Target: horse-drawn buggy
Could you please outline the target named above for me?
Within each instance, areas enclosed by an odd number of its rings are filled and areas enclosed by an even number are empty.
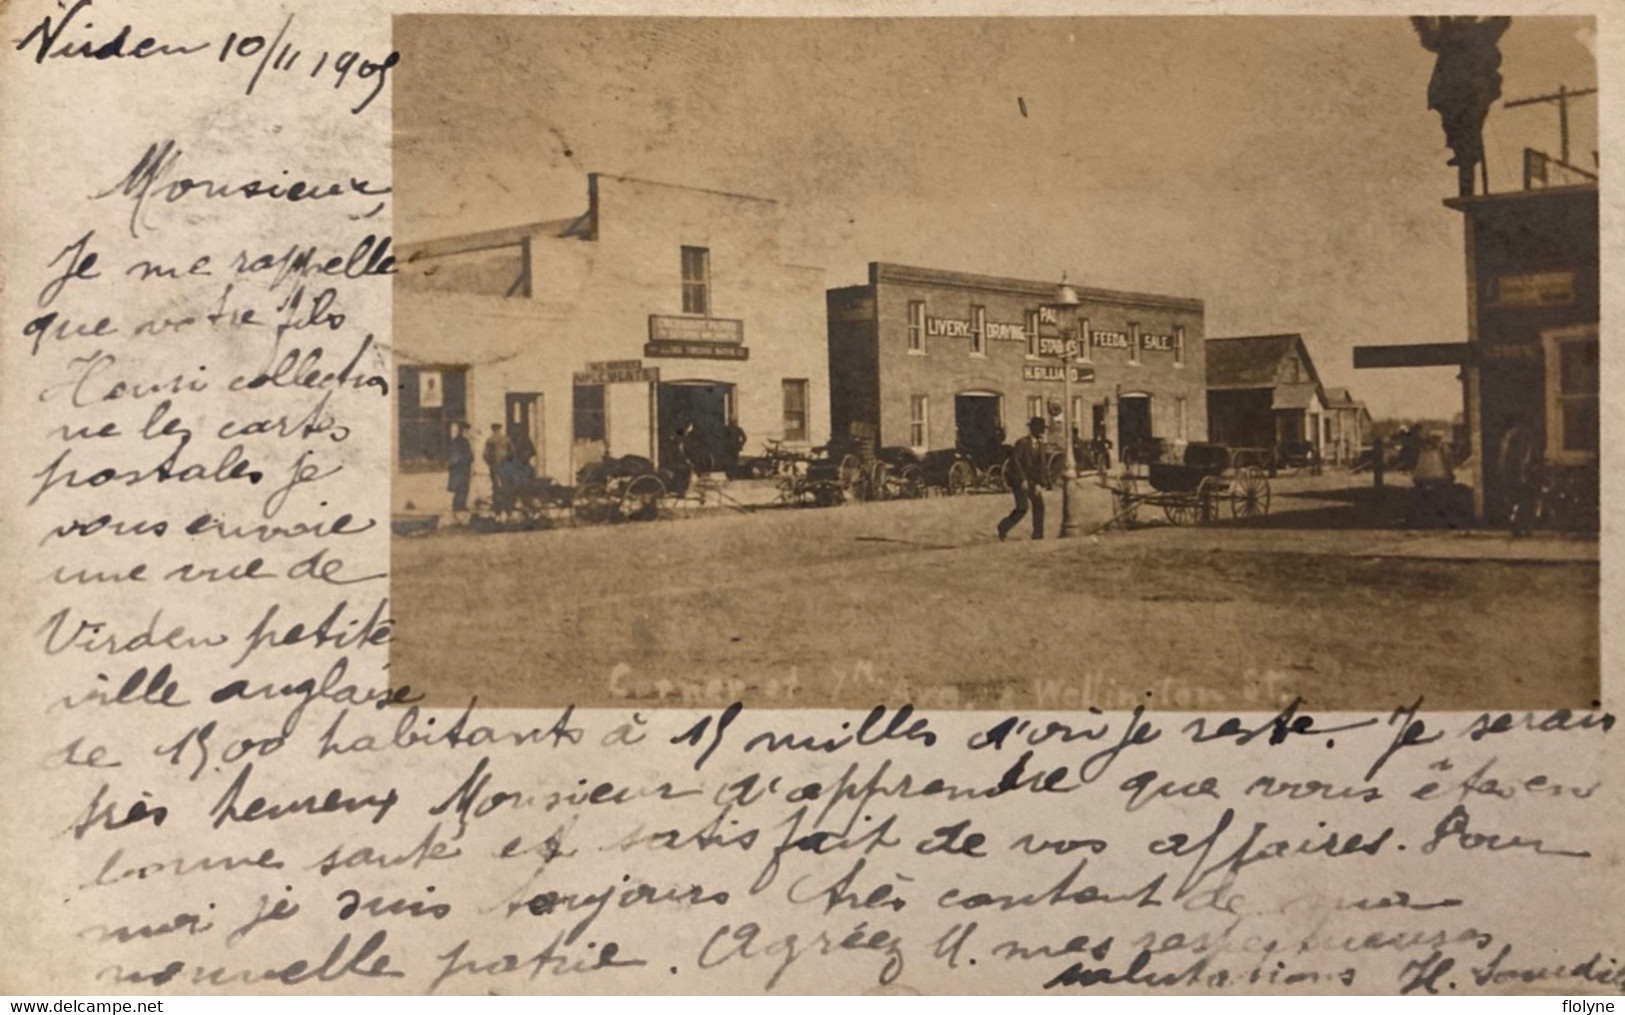
[[[1186,447],[1181,462],[1152,461],[1126,467],[1116,479],[1104,482],[1114,496],[1114,522],[1130,526],[1139,520],[1140,507],[1160,508],[1167,520],[1180,526],[1218,521],[1225,509],[1233,519],[1252,519],[1268,515],[1271,493],[1266,469],[1255,465],[1238,464],[1228,448],[1219,444],[1193,443]]]
[[[669,496],[683,497],[691,479],[689,470],[658,469],[650,459],[635,455],[612,456],[579,469],[572,499],[574,515],[578,522],[633,521],[650,521],[658,517],[662,501]]]

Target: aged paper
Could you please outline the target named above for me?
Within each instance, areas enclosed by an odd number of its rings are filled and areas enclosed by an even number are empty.
[[[233,4],[15,0],[0,14],[4,377],[7,736],[0,895],[13,928],[0,985],[14,994],[319,993],[1617,993],[1625,982],[1616,675],[1608,461],[1618,364],[1599,353],[1621,309],[1597,265],[1618,263],[1618,201],[1596,199],[1616,101],[1619,16],[1601,4],[1512,4],[1511,23],[1277,5],[1008,10],[780,5],[751,20],[619,5],[587,13],[517,5]]]

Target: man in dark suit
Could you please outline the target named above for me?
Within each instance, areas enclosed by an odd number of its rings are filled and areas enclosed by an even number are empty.
[[[1032,539],[1043,539],[1044,513],[1043,491],[1052,488],[1052,478],[1049,474],[1048,459],[1043,437],[1047,422],[1041,417],[1034,416],[1029,423],[1029,435],[1018,440],[1013,447],[1007,467],[1007,479],[1014,498],[1014,509],[998,525],[997,531],[1000,541],[1005,540],[1008,534],[1028,512],[1030,503],[1033,518]]]

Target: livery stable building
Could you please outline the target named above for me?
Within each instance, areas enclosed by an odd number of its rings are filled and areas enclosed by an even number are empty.
[[[446,461],[453,422],[467,420],[480,474],[481,447],[496,422],[528,437],[536,449],[535,472],[571,484],[578,470],[607,456],[640,455],[667,466],[677,463],[676,433],[689,426],[720,460],[730,424],[744,429],[753,448],[768,438],[810,445],[827,439],[829,428],[823,268],[788,263],[779,245],[783,208],[773,200],[592,173],[588,179],[587,211],[574,218],[401,246],[394,308],[394,349],[399,385],[396,403],[394,509],[435,510],[446,503]]]
[[[1049,417],[1058,439],[1065,353],[1072,336],[1084,336],[1071,369],[1072,415],[1084,440],[1105,436],[1118,450],[1207,440],[1202,304],[1201,300],[1076,286],[1078,306],[1057,306],[1057,282],[1002,278],[886,263],[870,263],[868,284],[832,289],[828,294],[829,361],[832,429],[837,436],[874,426],[880,446],[908,447],[919,453],[959,446],[970,450],[1021,437],[1031,416]]]

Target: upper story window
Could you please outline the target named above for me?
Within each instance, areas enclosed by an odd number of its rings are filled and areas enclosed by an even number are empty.
[[[926,305],[924,301],[909,301],[908,306],[907,329],[907,350],[911,353],[924,353],[925,349],[924,341]]]
[[[1137,322],[1129,322],[1129,363],[1134,364],[1141,363],[1141,354],[1140,327]]]
[[[986,356],[986,311],[984,306],[971,306],[971,356]]]
[[[709,248],[685,246],[681,248],[682,284],[682,305],[684,314],[710,315],[709,289]]]
[[[1174,362],[1176,366],[1183,366],[1186,361],[1186,347],[1185,328],[1182,326],[1178,326],[1175,331]]]
[[[1027,347],[1026,356],[1035,357],[1039,355],[1039,330],[1040,312],[1036,309],[1029,309],[1024,312],[1023,330],[1025,334]]]

